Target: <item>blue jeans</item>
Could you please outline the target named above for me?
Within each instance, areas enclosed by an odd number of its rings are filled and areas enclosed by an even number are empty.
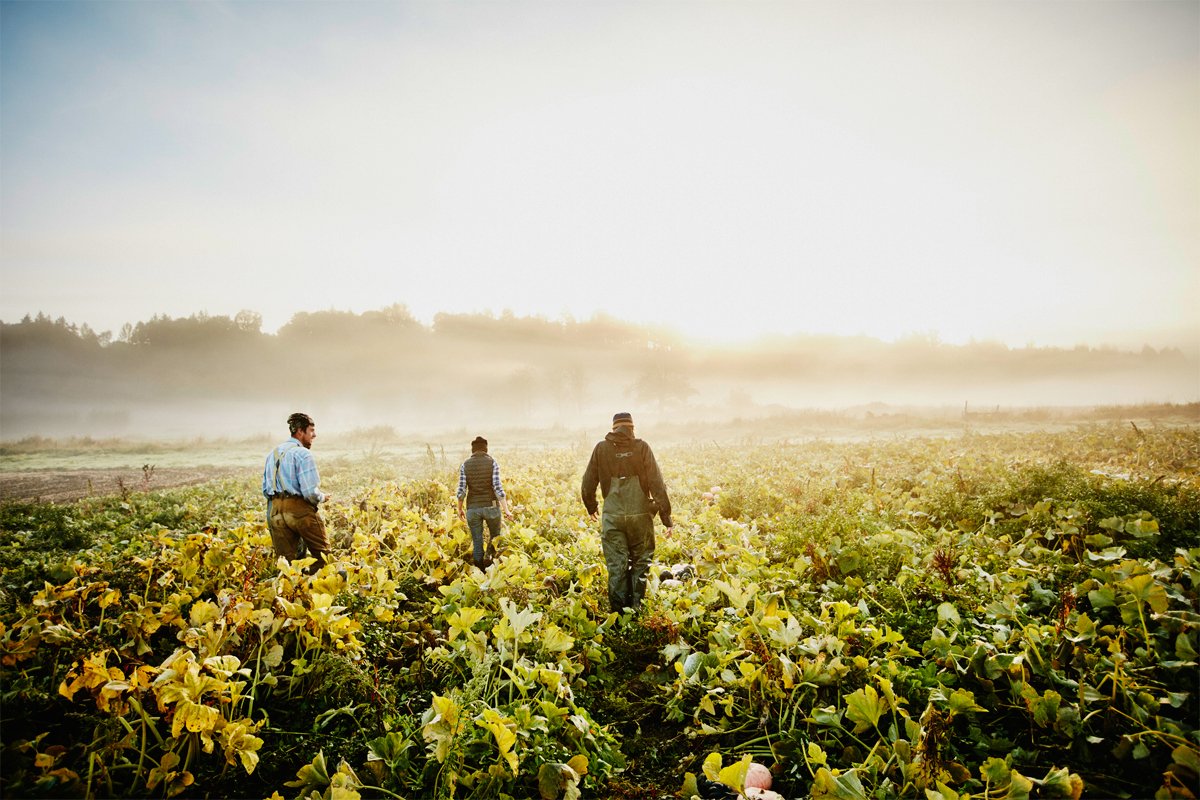
[[[483,524],[486,521],[489,530],[490,540],[494,541],[499,536],[501,524],[501,510],[495,506],[483,506],[481,507],[467,507],[466,512],[466,521],[472,537],[473,553],[473,559],[476,566],[483,570],[484,565]]]

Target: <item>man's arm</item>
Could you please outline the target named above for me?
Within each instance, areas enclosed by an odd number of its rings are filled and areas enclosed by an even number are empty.
[[[465,461],[460,467],[458,484],[456,493],[457,501],[457,512],[460,519],[465,519],[464,504],[464,499],[466,495],[467,489],[465,469]]]
[[[650,491],[652,497],[658,505],[660,518],[664,526],[669,529],[673,527],[671,516],[671,505],[665,483],[655,457],[649,445],[645,443],[644,464]]]
[[[511,517],[511,515],[504,490],[501,481],[499,463],[493,459],[492,480],[493,490],[499,502],[499,506],[502,512],[506,516]]]
[[[273,492],[272,491],[271,481],[274,473],[274,466],[275,450],[272,450],[267,456],[264,465],[262,484],[262,492],[265,497],[269,498]]]
[[[582,478],[581,489],[582,500],[589,515],[595,515],[598,510],[598,504],[596,498],[596,490],[599,483],[599,475],[597,453],[598,449],[594,448]]]
[[[306,448],[293,448],[294,458],[298,459],[297,470],[297,478],[301,495],[313,505],[318,505],[326,499],[326,495],[319,490],[319,474],[315,460]]]

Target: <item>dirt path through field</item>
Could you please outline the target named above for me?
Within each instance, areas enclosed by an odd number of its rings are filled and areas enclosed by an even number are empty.
[[[0,502],[31,501],[66,503],[90,496],[118,495],[127,492],[137,492],[197,484],[234,475],[244,475],[246,470],[230,467],[196,467],[192,468],[155,468],[148,476],[141,468],[121,468],[64,470],[50,469],[0,472]]]

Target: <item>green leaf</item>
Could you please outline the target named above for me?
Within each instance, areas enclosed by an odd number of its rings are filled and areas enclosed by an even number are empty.
[[[1125,528],[1126,532],[1138,538],[1146,538],[1154,536],[1159,533],[1159,526],[1157,521],[1151,518],[1139,518],[1127,522]]]
[[[835,800],[867,800],[867,795],[854,769],[836,775],[828,769],[820,768],[814,778],[814,782],[810,791],[812,800],[824,800],[829,797]]]
[[[1010,784],[1008,790],[1008,796],[1009,800],[1028,800],[1034,787],[1033,781],[1013,769],[1010,774]]]
[[[1190,634],[1186,632],[1182,632],[1176,637],[1175,648],[1175,654],[1179,659],[1187,661],[1193,661],[1200,657],[1192,642]]]
[[[1116,591],[1112,586],[1106,585],[1099,589],[1093,590],[1088,592],[1088,597],[1093,608],[1098,609],[1116,606]]]
[[[986,783],[993,785],[1001,785],[1009,780],[1010,770],[1006,762],[1001,758],[991,757],[979,768],[980,776]]]
[[[1052,690],[1046,690],[1043,696],[1032,701],[1031,705],[1035,723],[1042,727],[1047,727],[1052,725],[1057,721],[1058,713],[1062,698],[1058,693]]]
[[[1098,553],[1089,550],[1087,553],[1088,558],[1093,561],[1106,563],[1116,561],[1125,557],[1127,550],[1123,547],[1109,547]]]
[[[1195,746],[1185,745],[1181,745],[1172,750],[1172,757],[1174,762],[1190,769],[1193,773],[1200,774],[1200,751]]]
[[[947,602],[943,602],[938,606],[937,611],[939,622],[950,624],[956,627],[961,624],[961,618],[958,612],[954,606]]]
[[[820,725],[841,728],[841,713],[834,707],[813,708],[811,715],[812,721]]]
[[[323,792],[330,782],[326,762],[321,750],[310,764],[304,766],[296,772],[297,780],[289,781],[283,785],[302,789],[301,794],[306,794],[309,789]]]
[[[368,750],[368,761],[377,760],[382,760],[389,768],[394,769],[403,761],[406,751],[414,744],[399,732],[393,731],[367,742]]]
[[[973,692],[963,689],[957,689],[950,694],[949,703],[951,713],[961,713],[969,711],[975,711],[986,712],[986,709],[976,703]]]
[[[1164,613],[1169,605],[1169,599],[1164,588],[1154,580],[1153,576],[1146,574],[1140,574],[1127,579],[1121,582],[1122,587],[1126,589],[1137,602],[1147,604],[1156,613]]]
[[[561,792],[565,800],[581,796],[578,787],[581,776],[568,764],[552,762],[545,762],[539,767],[538,776],[538,787],[541,800],[558,800]]]
[[[867,686],[852,693],[846,697],[847,708],[846,716],[856,722],[855,733],[861,733],[877,726],[879,719],[886,710],[886,706],[873,686]]]
[[[932,789],[926,788],[925,791],[927,800],[959,800],[960,795],[948,786],[939,781],[936,789]]]

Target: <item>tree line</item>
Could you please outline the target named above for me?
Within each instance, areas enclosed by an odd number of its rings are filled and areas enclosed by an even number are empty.
[[[981,386],[1014,387],[1080,382],[1094,396],[1098,388],[1126,389],[1120,396],[1094,397],[1092,402],[1195,401],[1197,363],[1177,349],[1119,350],[1111,347],[1011,348],[990,341],[952,346],[929,336],[913,336],[891,343],[865,337],[797,336],[767,338],[752,346],[698,346],[668,329],[633,324],[600,315],[584,320],[483,313],[435,315],[430,325],[419,321],[401,304],[362,313],[343,311],[299,312],[275,333],[263,332],[261,315],[249,310],[230,316],[199,314],[177,318],[161,315],[123,327],[116,336],[42,314],[0,325],[0,435],[51,432],[57,424],[122,419],[136,429],[140,408],[146,418],[211,408],[214,419],[228,418],[231,408],[269,404],[325,410],[360,423],[445,424],[461,419],[539,426],[567,424],[618,405],[669,415],[743,413],[764,408],[915,400],[959,405]],[[1086,404],[1086,397],[1063,397],[1067,403]]]

